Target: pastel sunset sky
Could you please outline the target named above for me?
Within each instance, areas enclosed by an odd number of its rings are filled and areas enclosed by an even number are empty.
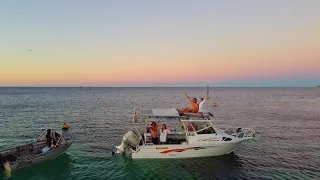
[[[219,1],[211,0],[164,0],[160,1],[142,0],[116,0],[112,1],[104,0],[56,0],[52,1],[38,0],[9,0],[0,2],[0,86],[187,86],[202,86],[208,84],[212,86],[313,86],[320,85],[320,0],[267,0],[263,1],[251,0],[232,1],[228,0]]]

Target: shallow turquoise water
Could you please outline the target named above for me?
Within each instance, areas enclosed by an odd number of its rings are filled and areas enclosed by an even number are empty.
[[[318,170],[320,163],[320,90],[316,88],[211,88],[211,94],[218,105],[213,111],[218,125],[222,123],[242,127],[252,127],[258,132],[255,140],[244,143],[234,153],[223,156],[207,158],[168,160],[141,160],[133,161],[126,157],[110,155],[114,146],[120,144],[123,134],[130,129],[134,107],[144,108],[155,107],[183,107],[188,103],[182,94],[187,91],[190,96],[204,96],[206,92],[205,88],[93,88],[90,92],[88,87],[81,90],[77,88],[0,88],[0,148],[2,149],[34,141],[41,127],[60,127],[62,122],[68,122],[71,127],[70,131],[75,138],[75,142],[65,154],[56,159],[13,172],[11,178],[0,174],[0,179],[120,179],[320,179],[320,174]]]

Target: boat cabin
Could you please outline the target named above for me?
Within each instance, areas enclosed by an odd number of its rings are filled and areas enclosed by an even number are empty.
[[[200,135],[205,135],[216,136],[217,132],[211,122],[209,115],[207,116],[202,114],[190,113],[183,116],[179,116],[179,114],[177,110],[173,108],[167,109],[163,108],[161,109],[157,109],[143,110],[135,112],[134,124],[136,125],[136,129],[140,129],[141,134],[142,138],[140,145],[145,144],[153,144],[151,135],[150,131],[152,123],[158,123],[159,120],[158,129],[158,137],[160,137],[162,133],[162,126],[164,123],[169,131],[166,136],[166,140],[165,144],[180,144],[193,141],[193,140],[196,135],[198,139]],[[139,124],[140,122],[140,127],[143,126],[143,129],[139,128]],[[158,143],[161,144],[161,142]]]

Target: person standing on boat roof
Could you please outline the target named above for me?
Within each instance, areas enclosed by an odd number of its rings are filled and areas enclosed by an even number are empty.
[[[153,121],[151,124],[151,127],[148,127],[149,131],[150,129],[151,134],[152,140],[151,140],[153,144],[157,144],[159,143],[158,132],[159,121],[160,122],[159,120],[158,123],[157,123]]]
[[[199,105],[197,103],[197,99],[195,98],[191,99],[187,94],[188,93],[184,93],[186,97],[189,101],[190,102],[192,107],[190,108],[186,107],[186,108],[181,109],[179,113],[182,114],[186,112],[195,113],[197,113],[199,110]]]

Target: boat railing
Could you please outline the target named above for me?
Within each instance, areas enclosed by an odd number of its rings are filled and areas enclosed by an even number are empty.
[[[237,138],[243,138],[241,139],[250,138],[254,137],[255,133],[255,130],[251,128],[236,128],[232,126],[227,126],[225,129],[221,128],[220,129],[226,133],[231,135]],[[233,129],[238,129],[235,131],[233,131]]]
[[[238,132],[237,133],[236,135],[235,133],[236,137],[237,138],[241,138],[243,139],[250,138],[254,137],[255,132],[256,131],[250,128],[244,128],[242,129]]]

